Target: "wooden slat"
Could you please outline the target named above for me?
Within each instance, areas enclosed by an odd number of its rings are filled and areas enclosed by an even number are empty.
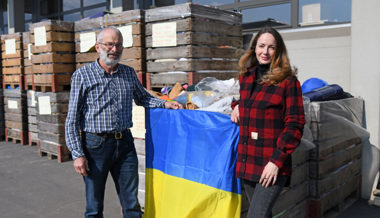
[[[73,32],[74,28],[74,23],[72,22],[56,20],[47,20],[42,22],[34,23],[29,25],[30,33],[30,34],[34,34],[34,28],[37,27],[45,26],[47,32],[48,31],[56,31],[69,32]]]
[[[22,76],[20,75],[3,75],[3,82],[6,83],[19,83],[22,78]]]
[[[225,36],[234,36],[241,37],[242,33],[242,27],[240,26],[235,25],[231,25],[221,22],[214,22],[207,20],[200,20],[192,18],[191,19],[190,17],[185,19],[173,21],[174,22],[176,22],[176,31],[179,32],[201,32],[208,33],[217,34]],[[147,22],[146,27],[146,36],[151,36],[152,34],[152,24]]]
[[[53,85],[53,75],[35,74],[33,79],[35,85]],[[58,85],[65,85],[70,84],[71,75],[64,75],[56,74],[55,77],[55,83]]]
[[[33,73],[32,70],[32,66],[31,65],[29,66],[24,66],[24,74],[32,74]]]
[[[238,48],[242,48],[242,37],[223,36],[213,35],[205,33],[199,33],[188,32],[184,33],[178,33],[177,36],[177,45],[186,45],[191,44],[198,45],[219,46],[230,46]],[[152,37],[147,35],[146,40],[146,47],[151,49],[152,45]]]
[[[66,52],[74,52],[75,44],[71,42],[59,42],[61,43],[55,42],[50,42],[46,44],[48,45],[42,46],[31,46],[31,51],[33,54],[49,52],[59,52],[57,51]]]
[[[50,63],[52,64],[34,65],[32,67],[32,71],[34,74],[39,73],[73,73],[75,70],[75,65],[73,64],[66,64]]]
[[[146,45],[143,42],[143,38],[140,34],[139,36],[133,36],[133,40],[132,47],[143,47]],[[75,51],[76,53],[80,53],[80,41],[78,41],[80,40],[76,41],[75,46]],[[92,50],[89,51],[92,52]],[[126,47],[125,49],[127,49]]]
[[[34,64],[43,63],[57,63],[55,62],[62,63],[75,63],[75,55],[73,54],[62,54],[53,53],[49,54],[45,54],[33,55],[32,59],[32,63]]]
[[[22,59],[9,59],[5,60],[2,60],[2,65],[3,67],[10,66],[21,66],[22,64]]]
[[[1,40],[3,41],[7,39],[16,39],[16,41],[20,41],[22,36],[22,33],[18,32],[19,33],[7,34],[1,35]]]
[[[165,48],[156,48],[147,50],[147,60],[162,59],[166,59],[173,58],[177,59],[182,58],[237,58],[235,55],[236,49],[230,48],[217,48],[197,46],[188,45],[186,46],[181,46]]]
[[[74,42],[74,33],[70,32],[46,32],[46,41],[49,42]],[[31,39],[31,43],[35,44],[34,38],[34,34],[32,34]]]
[[[12,54],[7,54],[4,52],[2,52],[2,58],[3,60],[9,58],[23,58],[23,51],[21,50],[16,50],[16,53]]]
[[[148,62],[147,65],[147,71],[150,72],[159,72],[180,71],[188,71],[213,70],[237,70],[238,68],[237,61],[212,60],[188,60],[186,61],[174,61],[152,62]]]
[[[20,50],[24,47],[22,47],[22,42],[18,41],[16,41],[16,50]],[[5,44],[5,40],[0,43],[2,43],[1,48],[3,53],[5,54],[6,48]]]
[[[23,74],[23,67],[13,67],[9,68],[2,68],[3,75],[4,74]]]

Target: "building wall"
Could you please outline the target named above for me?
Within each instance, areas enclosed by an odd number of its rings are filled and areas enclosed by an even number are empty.
[[[298,68],[298,76],[301,83],[312,77],[317,77],[324,80],[330,84],[338,84],[346,91],[350,90],[351,53],[351,44],[350,27],[349,23],[344,25],[328,26],[305,28],[293,30],[286,30],[280,31],[285,41],[291,62],[291,64]]]

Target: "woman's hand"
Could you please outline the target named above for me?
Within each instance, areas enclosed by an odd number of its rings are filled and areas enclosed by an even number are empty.
[[[274,185],[277,179],[278,174],[279,170],[279,169],[274,163],[270,162],[268,162],[264,169],[260,179],[259,182],[262,186],[267,188],[272,182],[272,185]]]
[[[231,121],[235,123],[238,123],[239,121],[239,105],[236,105],[234,109],[231,114]]]

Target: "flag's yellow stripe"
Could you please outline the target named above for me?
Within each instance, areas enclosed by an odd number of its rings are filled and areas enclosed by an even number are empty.
[[[213,187],[165,174],[161,171],[149,168],[146,171],[146,186],[145,209],[144,218],[227,218],[239,218],[241,211],[241,195],[214,188]]]

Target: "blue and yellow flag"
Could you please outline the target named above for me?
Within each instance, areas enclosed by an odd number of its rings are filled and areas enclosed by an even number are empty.
[[[223,114],[211,112],[187,110],[149,109],[146,115],[146,177],[145,218],[225,218],[239,218],[241,211],[241,191],[240,182],[235,176],[235,167],[237,156],[237,147],[239,131],[238,126],[232,123],[229,116]]]

